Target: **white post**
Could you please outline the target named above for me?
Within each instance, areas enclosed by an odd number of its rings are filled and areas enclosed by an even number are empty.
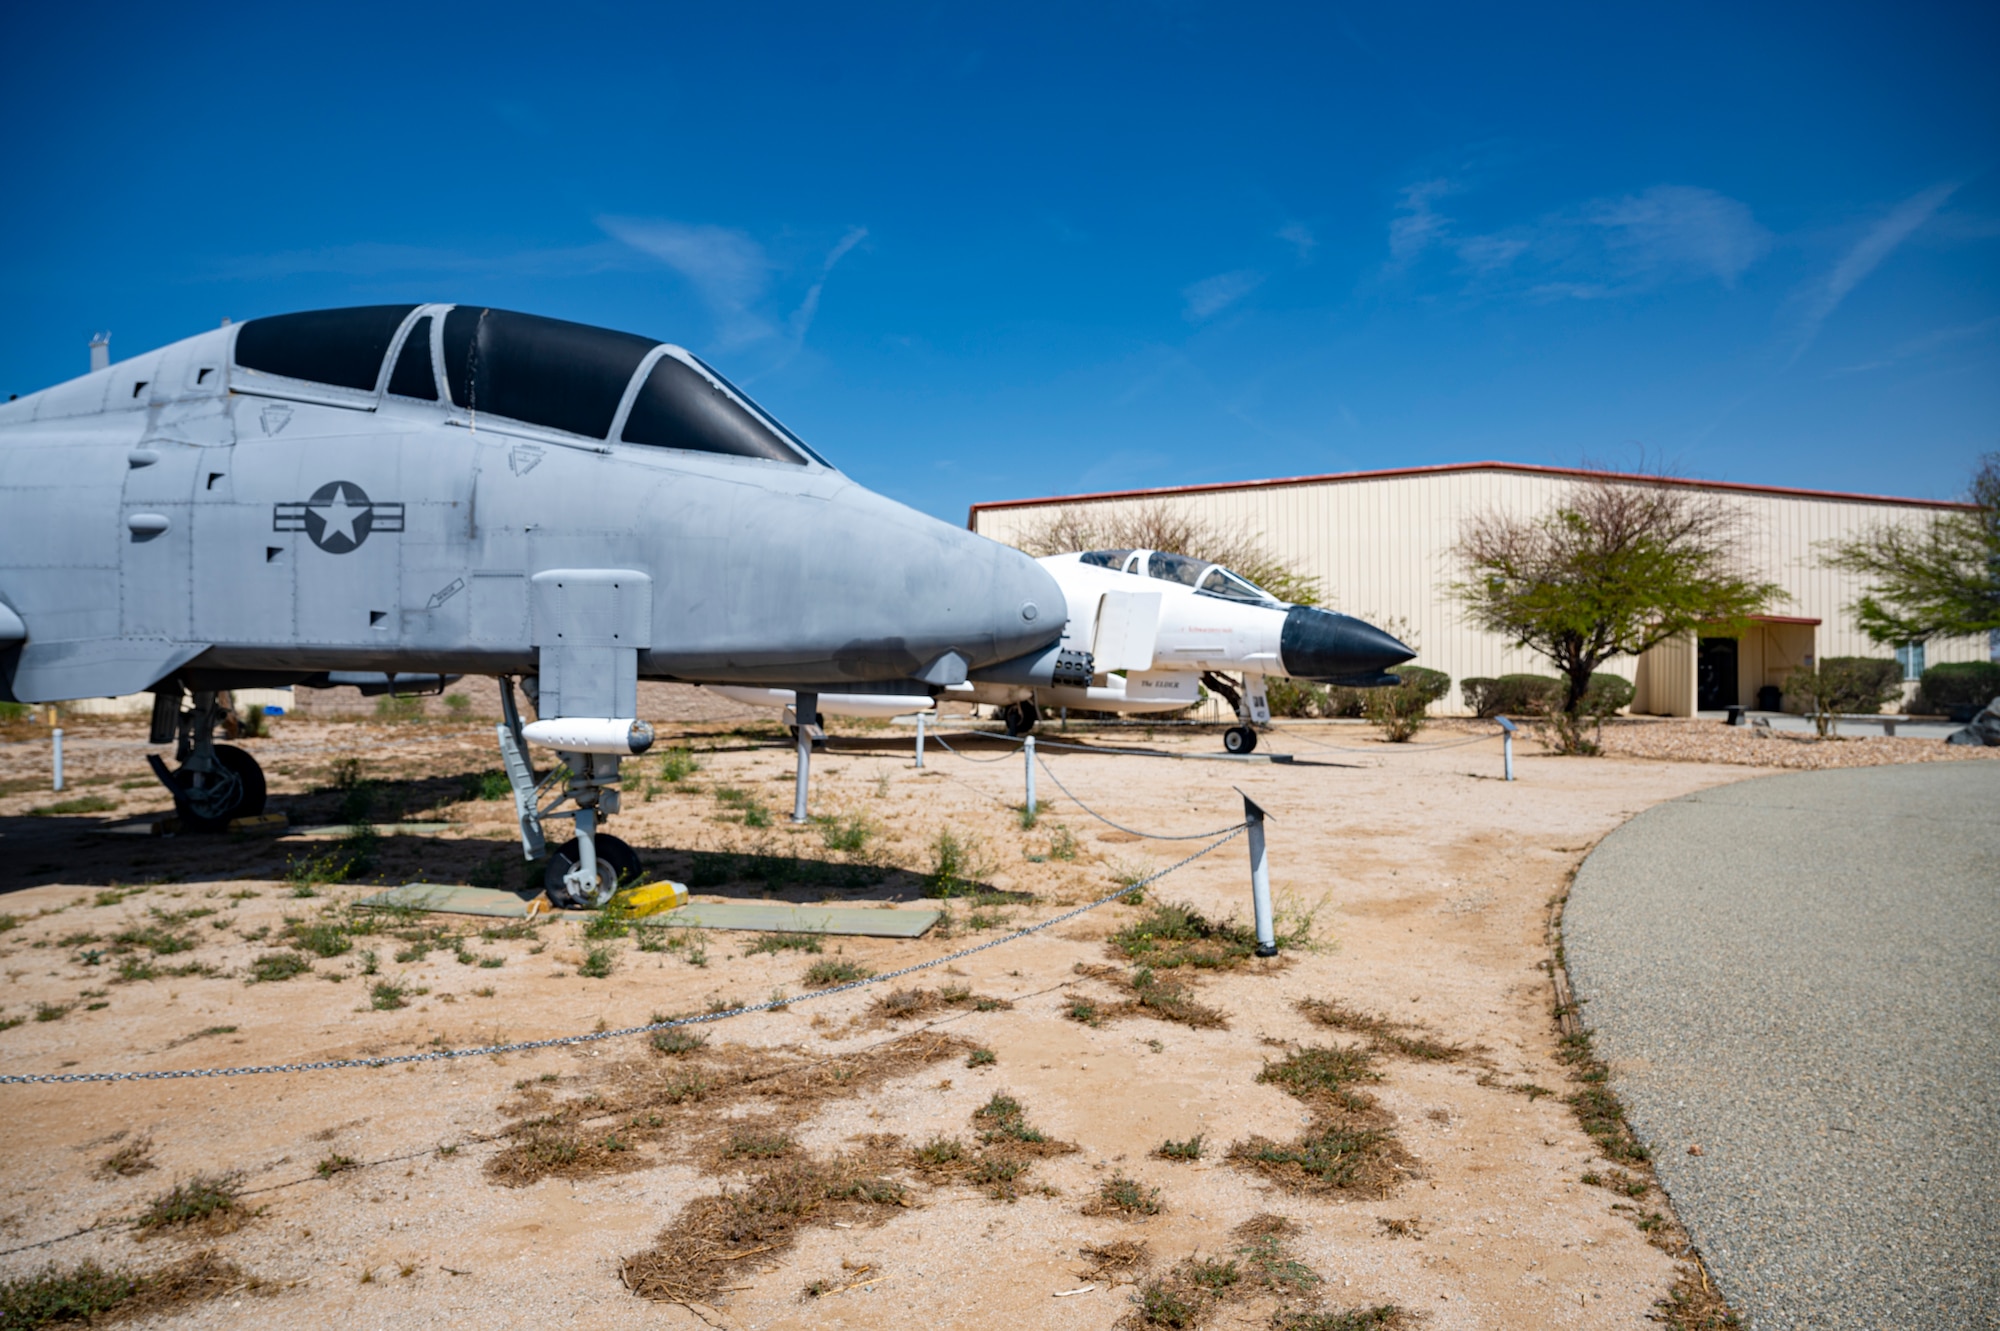
[[[1511,720],[1505,716],[1496,716],[1496,721],[1503,730],[1503,749],[1504,779],[1509,782],[1514,781],[1513,745],[1514,735],[1517,728]]]
[[[1035,738],[1030,734],[1024,738],[1023,747],[1025,763],[1025,808],[1024,821],[1027,826],[1033,826],[1037,815]]]
[[[1266,813],[1246,795],[1244,802],[1252,877],[1253,911],[1257,941],[1256,956],[1265,957],[1277,956],[1273,911],[1270,893],[1264,824]]]
[[[924,769],[926,725],[926,716],[925,712],[918,712],[916,720],[915,765],[918,770]]]
[[[811,726],[817,715],[817,692],[795,692],[794,715],[797,745],[796,754],[795,801],[792,822],[799,825],[809,822],[808,807],[808,791],[811,742]]]
[[[63,730],[56,727],[52,732],[53,744],[53,790],[59,792],[63,790],[65,782],[64,775]]]

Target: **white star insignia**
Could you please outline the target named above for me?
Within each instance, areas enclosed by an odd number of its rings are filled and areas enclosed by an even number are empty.
[[[366,504],[357,506],[349,504],[347,487],[343,485],[337,489],[333,499],[322,505],[311,506],[321,511],[324,524],[322,539],[338,534],[351,543],[356,542],[354,525],[362,515],[370,512],[371,506]]]

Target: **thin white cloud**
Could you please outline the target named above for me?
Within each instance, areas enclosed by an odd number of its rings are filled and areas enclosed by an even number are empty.
[[[1209,277],[1183,288],[1181,294],[1185,300],[1184,317],[1193,323],[1205,320],[1238,301],[1262,284],[1266,275],[1252,270],[1236,270]]]
[[[1831,269],[1824,280],[1806,297],[1804,310],[1794,334],[1796,345],[1788,366],[1797,362],[1844,299],[1948,200],[1958,187],[1957,181],[1935,185],[1905,200],[1868,231]]]
[[[1633,272],[1665,276],[1712,277],[1726,287],[1733,287],[1738,278],[1770,249],[1770,237],[1744,204],[1710,189],[1662,185],[1619,199],[1597,201],[1584,207],[1584,218],[1601,231],[1607,255]]]
[[[1435,179],[1406,186],[1403,198],[1390,225],[1389,243],[1392,265],[1405,266],[1448,233],[1449,221],[1431,207],[1433,201],[1452,192],[1450,181]]]
[[[819,279],[813,283],[789,321],[794,343],[802,343],[816,313],[825,282],[838,261],[869,235],[866,227],[854,227],[832,248],[823,263]]]
[[[1457,257],[1462,273],[1487,293],[1511,290],[1537,299],[1603,299],[1638,293],[1669,282],[1713,280],[1728,288],[1771,249],[1771,237],[1742,202],[1706,188],[1662,184],[1634,194],[1599,199],[1525,223],[1467,235],[1436,205],[1458,189],[1450,180],[1431,179],[1407,186],[1389,226],[1390,273],[1410,268],[1429,251],[1441,250]]]
[[[1960,342],[1972,340],[2000,329],[2000,315],[1971,324],[1940,329],[1900,344],[1877,359],[1837,369],[1830,374],[1839,375],[1859,373],[1880,369]]]
[[[717,322],[718,340],[723,347],[741,346],[773,335],[775,330],[755,308],[767,289],[773,265],[760,244],[743,231],[711,225],[608,217],[599,219],[600,226],[614,238],[661,261],[682,274],[709,307]]]
[[[1310,228],[1301,223],[1292,222],[1276,231],[1276,237],[1294,246],[1298,258],[1301,263],[1308,262],[1318,242],[1314,234]]]

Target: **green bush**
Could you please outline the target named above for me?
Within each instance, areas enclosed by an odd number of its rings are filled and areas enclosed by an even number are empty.
[[[1365,715],[1383,729],[1385,737],[1391,742],[1406,742],[1425,724],[1428,706],[1448,695],[1451,681],[1447,673],[1416,666],[1400,666],[1395,672],[1401,679],[1400,684],[1366,690]]]
[[[2000,695],[2000,662],[1941,663],[1922,672],[1919,694],[1921,709],[1924,713],[1952,715],[1954,719],[1967,720]],[[1916,704],[1911,710],[1920,710]]]
[[[1536,715],[1554,705],[1562,697],[1563,681],[1555,676],[1516,673],[1494,678],[1466,678],[1461,685],[1461,693],[1466,706],[1479,717],[1490,718],[1498,715],[1519,716]]]
[[[1520,673],[1493,678],[1466,678],[1460,686],[1465,705],[1478,716],[1489,719],[1496,716],[1529,717],[1545,715],[1559,708],[1566,693],[1566,681],[1559,677]],[[1621,676],[1601,671],[1593,674],[1579,709],[1585,717],[1603,718],[1629,706],[1636,694],[1633,684]]]
[[[1892,658],[1828,657],[1819,661],[1815,670],[1798,670],[1786,679],[1782,706],[1788,713],[1809,714],[1821,710],[1843,713],[1878,714],[1885,704],[1901,699],[1902,672],[1900,664]]]
[[[1637,694],[1633,682],[1614,674],[1600,672],[1593,673],[1581,703],[1581,711],[1587,716],[1599,719],[1610,716],[1629,706]]]
[[[1883,702],[1900,693],[1900,673],[1895,662],[1860,658],[1824,658],[1815,667],[1795,669],[1785,680],[1783,704],[1785,711],[1814,716],[1817,732],[1823,739],[1836,731],[1834,717],[1842,713],[1878,713]],[[1886,672],[1879,668],[1885,665],[1891,668]]]

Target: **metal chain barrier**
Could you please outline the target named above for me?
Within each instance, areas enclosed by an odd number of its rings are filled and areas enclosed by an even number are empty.
[[[706,1024],[821,999],[883,983],[960,960],[1053,927],[1139,891],[1228,843],[1245,830],[1248,823],[1239,823],[1210,844],[1159,871],[1107,895],[1039,923],[938,958],[787,999],[774,999],[733,1009],[606,1031],[489,1046],[370,1058],[323,1060],[303,1063],[205,1069],[43,1074],[0,1074],[0,1085],[158,1081],[412,1065],[581,1045],[684,1026]]]
[[[955,749],[944,739],[941,732],[932,730],[928,737],[934,740],[944,749],[964,761],[978,763],[990,763],[1008,760],[1013,755],[1004,753],[991,758],[974,758]],[[1001,738],[1018,744],[1022,737],[1010,735],[994,735],[995,738]],[[970,732],[981,734],[991,734],[991,732]]]
[[[1175,841],[1206,840],[1242,828],[1245,824],[1239,823],[1233,828],[1226,828],[1200,834],[1180,835],[1151,834],[1132,829],[1116,822],[1090,808],[1074,795],[1047,764],[1038,755],[1036,760],[1042,769],[1065,795],[1088,815],[1119,831],[1148,840]]]
[[[1287,732],[1286,738],[1305,743],[1319,749],[1336,752],[1380,756],[1405,756],[1413,754],[1443,751],[1499,739],[1500,735],[1479,735],[1448,743],[1417,745],[1403,744],[1377,748],[1364,749],[1336,745],[1314,740],[1302,734]]]

